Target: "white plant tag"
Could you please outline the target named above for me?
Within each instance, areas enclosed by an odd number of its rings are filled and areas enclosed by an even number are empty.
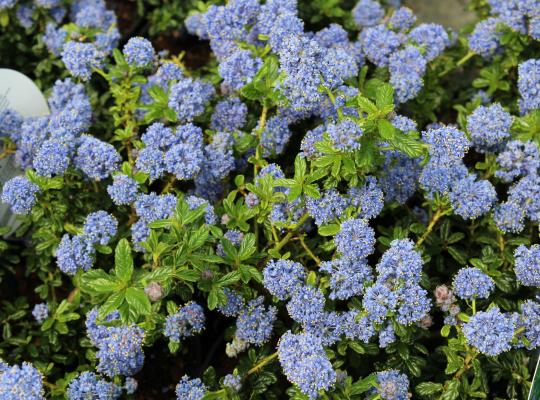
[[[44,95],[31,79],[19,72],[14,70],[0,68],[0,110],[10,108],[17,112],[24,117],[31,117],[48,115],[50,113],[48,105]],[[0,159],[0,188],[3,187],[4,183],[15,176],[25,174],[22,170],[15,165],[13,156]],[[8,206],[0,202],[0,226],[11,226],[11,234],[20,224],[10,210]]]

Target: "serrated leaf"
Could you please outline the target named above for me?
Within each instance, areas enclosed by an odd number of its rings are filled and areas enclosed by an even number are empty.
[[[130,280],[133,273],[133,259],[130,245],[127,239],[124,238],[119,241],[115,250],[115,271],[116,275],[121,281],[126,283]]]
[[[126,289],[125,296],[125,301],[129,304],[130,308],[134,310],[136,315],[140,315],[145,316],[151,313],[151,305],[150,301],[142,289],[141,289],[131,287]]]

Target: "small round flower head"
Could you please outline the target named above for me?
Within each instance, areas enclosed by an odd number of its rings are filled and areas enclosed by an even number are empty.
[[[224,60],[219,63],[219,74],[223,79],[223,83],[234,90],[240,90],[242,87],[251,82],[253,78],[262,65],[262,61],[260,58],[252,56],[251,51],[247,50],[238,50]]]
[[[468,175],[468,170],[462,161],[444,156],[442,157],[433,157],[423,168],[419,178],[419,182],[421,186],[427,193],[428,198],[432,198],[437,193],[447,195],[455,183],[456,182],[467,177]]]
[[[534,221],[538,221],[540,218],[540,178],[536,175],[528,175],[521,179],[508,190],[508,201],[519,205],[523,210],[528,218]]]
[[[524,227],[524,216],[525,218],[524,210],[518,205],[512,202],[505,202],[495,207],[493,217],[494,222],[499,229],[505,233],[518,233],[522,231]]]
[[[390,248],[384,253],[376,267],[379,279],[384,281],[393,279],[397,279],[407,283],[419,283],[423,265],[422,257],[418,251],[416,251],[414,243],[408,239],[395,239],[390,244]]]
[[[202,198],[195,196],[186,196],[185,200],[191,211],[199,207],[204,205],[206,206],[205,211],[205,220],[206,224],[210,225],[214,225],[217,221],[217,217],[213,206],[206,200]]]
[[[400,204],[404,204],[415,192],[418,186],[418,179],[421,171],[419,159],[411,158],[397,151],[387,151],[385,154],[385,159],[383,163],[382,170],[386,172],[379,177],[379,183],[384,193],[387,202],[397,201]]]
[[[196,117],[203,113],[207,104],[214,94],[214,88],[208,83],[198,80],[194,80],[190,78],[184,78],[171,87],[168,105],[176,112],[177,116],[180,121],[190,122]]]
[[[208,35],[206,31],[206,26],[204,16],[202,13],[196,12],[187,17],[184,21],[184,24],[189,34],[199,37],[202,40],[207,40],[209,39]]]
[[[396,51],[402,43],[402,39],[399,35],[383,26],[384,25],[378,25],[378,26],[366,28],[360,33],[359,40],[367,59],[379,67],[385,67],[388,65],[390,56]]]
[[[518,246],[514,252],[515,262],[514,269],[518,283],[527,286],[533,286],[540,287],[540,245],[536,244],[528,248],[523,245]]]
[[[395,11],[390,18],[387,23],[389,28],[395,31],[401,32],[405,32],[413,26],[417,19],[413,12],[410,8],[406,7],[401,7]]]
[[[98,400],[114,400],[119,398],[121,394],[121,389],[114,384],[98,378],[94,373],[87,371],[83,372],[76,378],[71,381],[67,389],[67,395],[69,400],[85,400],[89,399]]]
[[[494,283],[492,279],[478,268],[472,267],[460,269],[454,278],[453,284],[454,292],[458,297],[464,300],[471,300],[477,298],[487,299],[494,289]]]
[[[368,314],[368,318],[373,322],[382,323],[387,318],[388,314],[396,309],[398,301],[398,296],[382,283],[376,283],[376,284],[368,288],[365,293],[362,303]]]
[[[156,180],[163,176],[165,169],[165,152],[155,147],[146,147],[139,151],[136,162],[136,168],[144,173],[149,174],[151,180]]]
[[[294,334],[288,331],[280,338],[278,345],[278,357],[284,373],[289,381],[297,385],[303,393],[311,399],[317,399],[319,390],[327,390],[335,384],[336,380],[336,372],[333,370],[332,365],[326,354],[319,338],[312,334],[306,332],[298,334]]]
[[[96,346],[104,337],[108,335],[108,327],[104,325],[98,324],[98,311],[97,307],[95,307],[86,314],[86,318],[85,325],[87,330],[87,334],[92,344],[92,345]],[[114,311],[107,315],[103,320],[99,322],[109,322],[120,319],[120,315],[118,311]]]
[[[40,191],[39,187],[35,184],[31,182],[24,176],[17,176],[12,178],[5,183],[2,190],[2,196],[1,198],[2,202],[9,205],[12,212],[16,214],[25,215],[29,213],[36,202],[36,196]]]
[[[315,220],[315,223],[319,226],[324,225],[341,216],[349,204],[349,200],[334,189],[329,189],[321,194],[320,198],[316,199],[309,197],[306,200],[306,206],[309,213]]]
[[[443,126],[435,128],[429,129],[423,133],[423,139],[427,144],[431,145],[429,152],[434,157],[451,159],[456,160],[462,159],[468,150],[470,145],[470,142],[465,133],[451,126]]]
[[[466,219],[474,219],[488,212],[497,200],[497,196],[494,186],[487,180],[476,180],[476,174],[471,174],[466,177],[455,182],[449,195],[450,201],[455,213]]]
[[[378,1],[374,0],[359,0],[358,2],[352,10],[352,15],[355,22],[359,28],[374,26],[378,24],[384,16],[385,13],[383,8]]]
[[[280,260],[271,260],[266,266],[263,271],[263,285],[271,294],[281,300],[285,300],[295,293],[304,283],[306,276],[305,268],[299,263],[288,260],[278,259]]]
[[[168,316],[165,323],[164,334],[166,336],[173,342],[180,342],[181,339],[189,337],[201,332],[204,327],[205,319],[203,307],[194,302],[188,302],[183,306],[174,314]]]
[[[42,324],[44,320],[48,318],[49,311],[47,303],[39,303],[41,304],[36,304],[33,309],[32,312],[33,317],[35,318],[38,324]]]
[[[98,371],[112,378],[118,375],[131,376],[135,374],[142,368],[144,361],[144,354],[142,349],[142,345],[144,338],[144,330],[137,326],[121,326],[117,327],[107,327],[106,334],[97,344],[98,350],[96,357],[99,361],[97,368]]]
[[[66,233],[62,238],[62,239],[56,251],[57,264],[61,271],[69,275],[75,275],[80,268],[85,272],[92,268],[95,258],[95,251],[90,241],[84,236],[80,235],[76,235],[72,238]]]
[[[367,176],[365,184],[361,187],[351,187],[349,190],[349,195],[350,203],[355,207],[360,209],[359,216],[362,218],[368,219],[373,218],[380,214],[384,205],[384,195],[382,190],[377,183],[377,179],[372,176]]]
[[[528,33],[532,38],[536,40],[540,40],[540,15],[538,15],[534,17],[529,19],[528,26]]]
[[[452,291],[445,285],[437,286],[434,292],[436,303],[443,311],[448,311],[450,307],[456,300],[455,296],[454,296]]]
[[[142,142],[148,147],[152,147],[157,149],[164,150],[168,149],[175,141],[174,133],[172,129],[159,122],[155,122],[148,127],[141,137]]]
[[[134,250],[144,252],[145,250],[141,243],[146,241],[149,237],[151,232],[150,228],[148,226],[148,222],[143,219],[140,219],[131,226],[132,241],[134,245]]]
[[[275,21],[272,22],[272,27],[269,33],[269,38],[268,42],[274,51],[278,52],[284,48],[284,44],[292,35],[302,35],[304,32],[304,22],[296,15],[292,13],[285,13],[278,16]]]
[[[123,48],[123,53],[125,58],[128,63],[135,66],[140,68],[145,67],[151,65],[155,57],[155,52],[151,42],[144,38],[140,37],[131,37],[128,41]]]
[[[0,10],[4,10],[9,9],[15,6],[16,2],[16,0],[0,0]]]
[[[91,179],[98,180],[106,179],[111,173],[118,169],[118,165],[121,161],[121,157],[116,150],[111,144],[107,143],[88,135],[83,135],[80,140],[79,146],[74,160],[75,166]]]
[[[223,381],[223,385],[232,389],[238,392],[241,388],[241,384],[242,376],[238,375],[229,374],[224,377]]]
[[[335,236],[335,241],[338,251],[345,257],[355,259],[360,259],[365,258],[374,251],[375,239],[375,233],[372,228],[368,225],[367,221],[362,219],[351,219],[342,223],[340,232]]]
[[[200,149],[188,144],[180,143],[171,147],[165,154],[164,162],[166,171],[175,175],[178,180],[190,180],[196,177],[201,170],[201,164],[203,160],[203,153]]]
[[[491,59],[499,50],[501,45],[501,41],[503,33],[499,31],[497,26],[501,22],[499,18],[495,18],[491,17],[479,22],[468,39],[470,49],[474,52],[480,55],[485,59]]]
[[[359,139],[362,137],[363,131],[355,122],[349,119],[345,119],[340,122],[328,124],[326,128],[330,139],[335,148],[342,151],[349,152],[358,149],[360,146]]]
[[[431,302],[426,291],[417,284],[407,283],[397,289],[398,300],[399,304],[397,310],[397,314],[396,319],[399,324],[406,325],[418,322],[428,315],[431,307]]]
[[[62,53],[62,60],[69,71],[73,76],[80,78],[87,81],[90,77],[94,68],[100,68],[103,62],[104,55],[93,43],[85,43],[70,41],[64,45]]]
[[[230,131],[232,132],[242,128],[245,125],[248,111],[247,107],[238,97],[231,97],[226,99],[225,99],[216,104],[211,119],[211,129],[218,131]]]
[[[207,388],[206,387],[199,378],[191,379],[186,375],[184,375],[177,385],[175,392],[178,400],[201,400],[207,392]]]
[[[498,155],[497,160],[499,167],[495,174],[505,182],[510,182],[520,176],[524,176],[537,173],[540,166],[540,156],[537,144],[531,141],[523,142],[519,140],[512,140],[507,143],[505,150]]]
[[[225,294],[227,298],[226,304],[218,306],[218,311],[224,315],[230,317],[237,316],[242,310],[245,306],[244,299],[236,292],[228,288],[224,288]]]
[[[394,329],[391,323],[388,323],[379,333],[379,347],[384,348],[385,348],[389,345],[395,342],[396,338]]]
[[[24,121],[23,117],[16,111],[10,108],[5,108],[0,111],[0,136],[10,136],[14,140],[18,135],[22,125]]]
[[[423,54],[427,61],[431,61],[443,52],[446,47],[450,45],[450,40],[443,26],[431,23],[427,24],[423,23],[411,30],[408,35],[408,39],[423,49],[424,53]]]
[[[143,220],[149,223],[157,220],[169,218],[174,212],[176,207],[177,199],[174,195],[170,194],[157,195],[156,193],[152,193],[148,194],[140,194],[135,203],[135,209],[138,216]]]
[[[471,136],[473,145],[479,150],[489,150],[500,144],[510,136],[510,127],[512,123],[512,118],[510,114],[504,110],[500,104],[496,103],[488,107],[482,106],[478,107],[467,119],[467,128]]]
[[[331,346],[339,340],[344,331],[344,323],[346,318],[346,314],[335,312],[324,312],[321,320],[313,324],[303,325],[304,331],[317,337],[321,342],[323,346]]]
[[[116,205],[127,205],[133,203],[136,199],[138,191],[138,184],[135,180],[124,174],[120,173],[113,176],[113,183],[107,187],[107,191],[109,195],[113,201]]]
[[[323,293],[318,289],[308,286],[302,286],[295,291],[287,305],[287,309],[290,316],[296,321],[304,325],[314,325],[323,320],[325,300]]]
[[[337,46],[340,47],[346,47],[350,44],[347,31],[340,25],[335,23],[332,23],[327,27],[319,31],[315,34],[314,38],[322,47],[329,48]]]
[[[265,157],[282,154],[292,134],[291,130],[289,128],[288,120],[279,116],[273,116],[266,123],[265,128],[261,135],[261,143],[263,147],[263,153]]]
[[[125,380],[124,390],[125,389],[126,390],[126,394],[131,395],[135,393],[138,387],[138,381],[135,379],[131,377],[127,377]]]
[[[66,30],[61,27],[57,27],[55,23],[50,22],[46,24],[45,33],[43,36],[43,41],[49,52],[56,56],[60,56],[62,52],[63,47],[68,34]]]
[[[494,307],[484,312],[478,312],[470,318],[470,319],[463,327],[463,332],[468,344],[477,348],[482,353],[489,356],[495,356],[503,352],[510,350],[512,346],[511,342],[514,336],[515,330],[515,320],[508,315],[501,313],[498,307]]]
[[[37,174],[41,176],[50,177],[54,175],[61,175],[65,172],[69,165],[70,159],[70,153],[68,144],[58,140],[50,139],[44,142],[33,159],[33,166]]]
[[[0,398],[3,400],[45,400],[43,386],[43,376],[37,369],[27,362],[23,362],[20,366],[16,365],[12,366],[6,366],[4,370],[0,372]]]
[[[518,68],[518,87],[521,98],[519,102],[520,109],[522,114],[525,114],[529,112],[540,108],[540,59],[530,59],[520,64]]]
[[[85,237],[93,244],[107,245],[116,234],[118,226],[118,222],[115,217],[109,214],[105,211],[98,211],[88,215],[85,221],[83,229]]]
[[[401,373],[397,370],[385,370],[377,373],[377,387],[372,391],[379,395],[384,400],[407,400],[409,397],[408,389],[409,385],[409,381],[406,375]]]
[[[520,306],[521,316],[520,320],[525,329],[523,334],[527,340],[528,344],[526,347],[529,349],[537,348],[540,344],[540,303],[531,300],[527,300]]]
[[[342,329],[343,333],[348,339],[359,340],[367,344],[375,333],[375,330],[372,322],[367,315],[359,318],[358,317],[358,310],[352,310],[346,312],[343,316],[342,325]]]
[[[322,262],[319,269],[329,275],[329,284],[330,290],[329,298],[333,300],[337,299],[341,300],[345,300],[351,297],[359,295],[363,292],[365,284],[373,279],[371,269],[365,260],[357,260],[346,258],[340,258],[329,261]]]
[[[395,88],[395,95],[396,99],[399,103],[403,103],[414,98],[419,93],[423,86],[423,77],[426,67],[426,61],[419,49],[409,44],[403,49],[392,54],[389,59],[390,83]]]
[[[260,346],[270,339],[274,323],[277,313],[277,309],[271,305],[267,310],[263,303],[263,297],[258,297],[257,299],[251,300],[239,314],[236,323],[236,336],[243,341]]]
[[[417,128],[417,123],[413,120],[407,117],[400,115],[396,115],[391,121],[392,125],[397,129],[398,129],[404,133],[408,133],[411,131],[417,131],[418,127]]]
[[[255,193],[249,192],[245,197],[245,203],[249,208],[253,208],[259,205],[259,199],[257,195]]]

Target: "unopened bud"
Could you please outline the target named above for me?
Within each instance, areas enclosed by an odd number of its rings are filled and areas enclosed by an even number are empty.
[[[156,282],[150,282],[146,287],[144,290],[145,293],[152,302],[154,302],[160,300],[163,296],[163,290],[161,286]]]

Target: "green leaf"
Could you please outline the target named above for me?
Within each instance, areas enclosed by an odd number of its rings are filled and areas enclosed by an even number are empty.
[[[108,274],[104,271],[100,269],[95,270],[91,270],[85,273],[81,277],[81,290],[88,293],[93,294],[101,294],[105,293],[114,292],[121,288],[120,283],[115,277]]]
[[[439,383],[429,382],[423,382],[416,386],[416,392],[421,395],[424,396],[431,395],[442,391],[443,389],[443,385]]]
[[[443,394],[442,393],[441,400],[454,400],[458,398],[459,396],[460,381],[455,379],[450,381],[449,382],[449,383],[446,390]]]
[[[321,236],[333,236],[337,234],[340,230],[340,225],[336,224],[329,224],[327,225],[319,226],[318,231]]]
[[[145,316],[151,313],[151,305],[150,301],[142,289],[130,287],[131,288],[126,289],[125,298],[130,307],[135,311],[136,315],[141,315]]]
[[[228,286],[239,281],[241,277],[241,275],[239,271],[232,271],[219,278],[218,282],[219,286]]]
[[[389,84],[385,83],[378,88],[376,94],[376,104],[379,109],[385,108],[391,105],[393,110],[394,100],[394,91],[393,87]]]
[[[121,291],[115,293],[111,295],[99,309],[99,317],[102,319],[109,315],[112,312],[118,310],[124,301],[125,291]]]
[[[115,250],[115,271],[116,275],[122,282],[126,283],[130,280],[133,273],[133,261],[131,249],[130,245],[127,239],[123,238],[119,242]]]
[[[238,255],[241,260],[245,260],[251,257],[251,256],[257,249],[255,244],[256,240],[255,235],[252,233],[247,233],[244,237],[240,246],[238,253]]]
[[[377,381],[376,375],[372,374],[352,384],[350,391],[351,396],[352,395],[359,395],[366,392],[372,388],[376,387]]]

